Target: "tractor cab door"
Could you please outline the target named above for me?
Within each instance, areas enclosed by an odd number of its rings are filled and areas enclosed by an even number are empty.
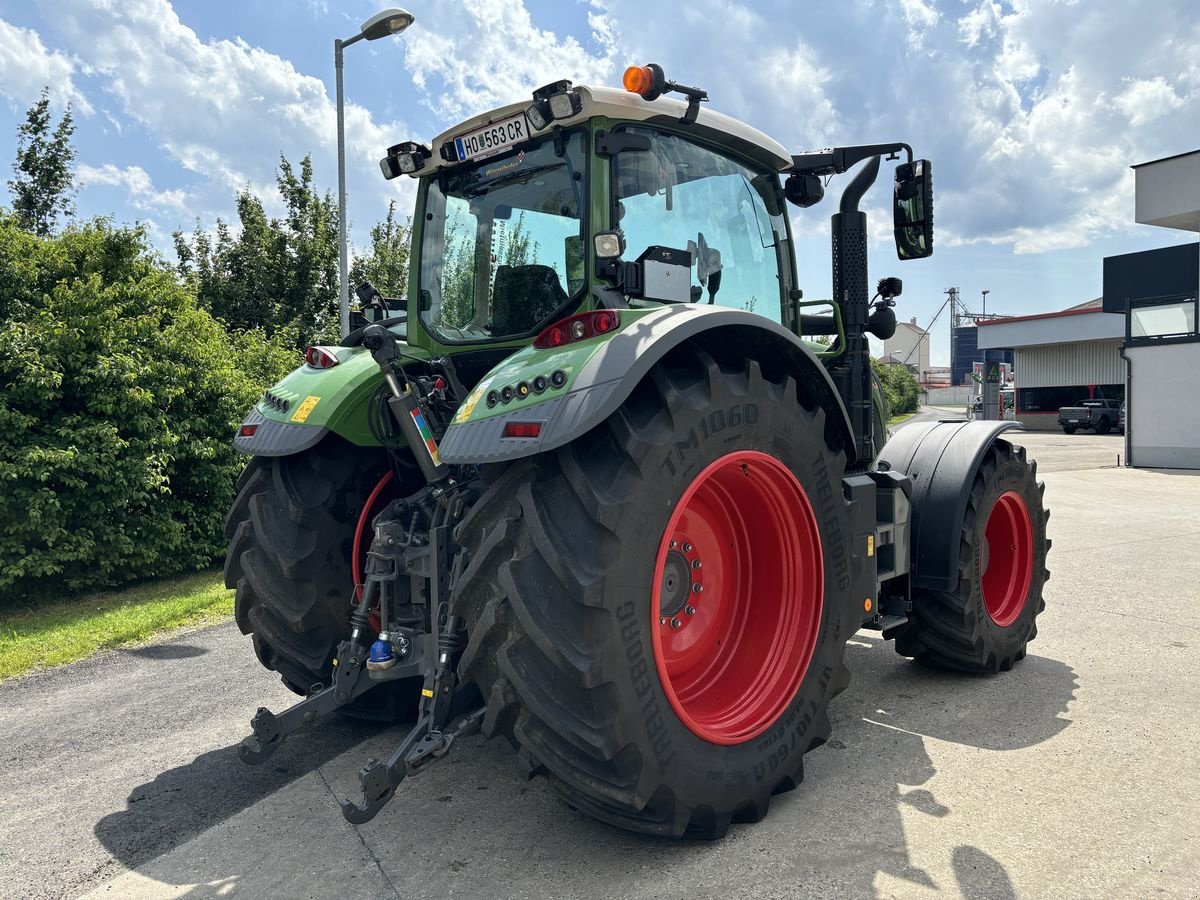
[[[674,134],[643,127],[626,127],[624,131],[649,138],[649,149],[624,151],[613,156],[614,226],[624,231],[626,259],[635,259],[648,247],[661,246],[691,253],[691,301],[747,310],[779,322],[791,266],[778,174],[749,165]]]

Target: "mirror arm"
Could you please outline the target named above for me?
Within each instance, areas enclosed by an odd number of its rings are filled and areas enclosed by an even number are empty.
[[[890,143],[886,144],[863,145],[800,153],[792,156],[792,166],[784,170],[785,174],[807,174],[821,176],[841,174],[858,163],[872,156],[882,156],[893,160],[900,151],[906,152],[908,164],[913,162],[913,152],[911,146],[905,143]]]

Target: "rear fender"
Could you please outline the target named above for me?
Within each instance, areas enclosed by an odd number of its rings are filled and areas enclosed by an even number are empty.
[[[588,341],[555,350],[523,349],[481,382],[448,429],[439,447],[442,460],[454,464],[480,464],[528,457],[564,446],[606,420],[628,397],[657,361],[684,342],[691,341],[723,356],[733,351],[771,367],[781,367],[796,378],[800,396],[825,409],[826,440],[835,448],[844,449],[852,463],[856,455],[849,420],[829,374],[809,348],[783,326],[747,311],[711,306],[673,306],[646,312],[622,311],[622,328],[607,339]],[[480,401],[484,394],[501,387],[529,383],[555,369],[570,373],[565,390],[514,402],[512,408],[486,409]],[[537,438],[504,438],[505,424],[516,422],[537,422],[542,426]]]
[[[899,430],[879,453],[878,468],[906,473],[912,481],[912,552],[911,577],[913,586],[952,593],[958,586],[961,530],[975,473],[988,449],[1002,432],[1021,428],[1015,421],[943,421],[911,425]]]

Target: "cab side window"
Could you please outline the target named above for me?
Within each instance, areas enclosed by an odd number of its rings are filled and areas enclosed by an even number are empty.
[[[692,251],[692,296],[698,303],[709,303],[714,273],[719,272],[718,288],[711,298],[715,304],[750,311],[780,322],[782,305],[781,265],[787,260],[786,229],[778,193],[778,175],[754,170],[739,162],[677,136],[641,128],[629,128],[631,133],[644,134],[652,140],[650,150],[626,151],[613,158],[617,226],[625,233],[627,261],[635,259],[648,247],[656,245]]]

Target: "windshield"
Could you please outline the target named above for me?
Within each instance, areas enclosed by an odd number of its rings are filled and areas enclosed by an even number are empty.
[[[582,209],[585,186],[584,132],[575,131],[544,139],[520,149],[470,165],[439,173],[427,186],[420,273],[420,315],[428,330],[448,343],[507,339],[532,333],[576,302],[585,282]]]

